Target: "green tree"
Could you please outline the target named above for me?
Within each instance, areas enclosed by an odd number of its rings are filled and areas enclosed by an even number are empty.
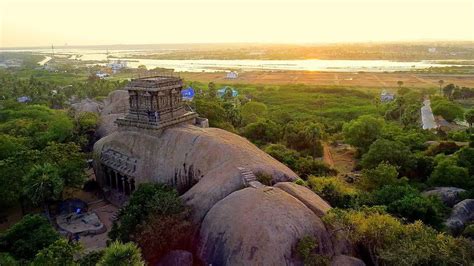
[[[141,256],[141,252],[139,248],[132,242],[130,242],[123,244],[117,241],[112,242],[105,250],[103,256],[97,265],[100,266],[141,266],[145,265],[145,264]]]
[[[438,162],[433,171],[431,175],[428,179],[428,184],[435,186],[452,186],[462,188],[468,188],[474,186],[473,181],[469,176],[467,168],[457,166],[455,161],[449,158],[445,158]]]
[[[465,113],[465,118],[466,122],[470,125],[468,126],[472,128],[472,126],[474,123],[474,109],[471,109]]]
[[[343,127],[343,132],[346,142],[356,147],[363,153],[368,152],[369,147],[381,134],[384,123],[382,119],[371,116],[365,115],[361,116],[357,119],[345,124]]]
[[[281,144],[271,144],[267,146],[266,146],[264,150],[267,153],[279,161],[287,166],[292,169],[296,169],[296,165],[297,161],[300,156],[300,155],[297,151],[290,149],[285,146]]]
[[[59,176],[59,172],[57,168],[50,164],[46,163],[42,165],[35,165],[24,178],[23,183],[25,184],[23,193],[27,199],[29,199],[32,204],[38,206],[43,206],[46,214],[49,219],[49,209],[48,202],[59,198],[63,190],[64,186],[64,180]]]
[[[66,143],[62,143],[50,142],[46,148],[41,152],[42,157],[46,159],[44,161],[54,166],[58,169],[58,173],[60,177],[64,180],[64,184],[68,186],[75,187],[82,186],[84,182],[86,177],[84,171],[86,166],[85,159],[85,154],[81,152],[80,147],[76,144],[72,142]]]
[[[369,191],[379,189],[387,185],[393,185],[399,183],[398,176],[397,168],[396,167],[385,162],[382,162],[372,169],[364,169],[362,172],[362,176],[359,182],[359,184],[364,190]]]
[[[20,264],[16,259],[9,254],[7,253],[0,253],[0,265],[13,266],[19,266]]]
[[[457,164],[462,167],[464,167],[468,169],[469,175],[474,176],[474,148],[466,147],[464,147],[456,153],[457,157]]]
[[[441,96],[442,93],[442,87],[444,83],[444,80],[439,80],[438,82],[440,90],[440,92],[439,90]]]
[[[449,84],[443,88],[443,95],[449,99],[451,99],[453,93],[456,88],[457,87],[453,84]]]
[[[293,170],[303,179],[307,179],[310,175],[319,176],[332,176],[337,174],[336,170],[331,168],[323,162],[319,160],[314,160],[314,158],[310,156],[306,156],[308,157],[300,157],[297,161],[294,169]]]
[[[37,253],[31,265],[35,266],[52,265],[70,266],[77,265],[74,260],[74,256],[79,252],[80,248],[79,244],[70,244],[66,239],[62,238],[56,241],[47,247],[44,248]]]
[[[263,103],[252,101],[251,101],[242,106],[241,110],[242,120],[243,124],[245,125],[256,122],[260,119],[262,119],[266,117],[267,113],[267,106]]]
[[[217,91],[216,86],[214,82],[209,82],[208,87],[208,95],[211,99],[215,99],[217,96]]]
[[[417,190],[406,184],[404,185],[387,185],[376,191],[372,192],[371,197],[374,205],[383,205],[387,206],[387,211],[392,214],[405,219],[411,222],[418,220],[420,220],[427,224],[440,228],[443,221],[445,209],[443,204],[439,198],[434,196],[425,197]]]
[[[348,208],[352,207],[357,206],[359,197],[359,191],[344,181],[337,177],[321,177],[310,176],[308,179],[308,185],[316,194],[320,196],[328,202],[329,202],[332,207],[341,208]]]
[[[450,101],[444,100],[434,101],[432,108],[433,112],[433,114],[442,116],[445,119],[450,122],[454,121],[456,119],[463,119],[464,117],[464,111],[462,107],[458,104]]]
[[[180,199],[176,190],[166,185],[160,184],[140,184],[137,189],[132,195],[130,199],[129,204],[121,208],[118,215],[118,221],[114,222],[112,229],[109,233],[109,237],[113,240],[118,240],[124,242],[130,241],[135,233],[139,224],[145,222],[151,214],[158,215],[166,215],[179,214],[185,210],[184,206]]]
[[[278,124],[271,120],[267,119],[262,119],[252,123],[246,125],[242,130],[242,135],[254,142],[258,144],[274,143],[278,141],[280,138],[281,133],[281,129]]]
[[[395,141],[388,140],[384,139],[378,139],[371,145],[368,152],[363,155],[360,164],[365,168],[374,168],[382,162],[386,162],[392,165],[398,166],[402,170],[404,171],[409,168],[412,161],[411,158],[412,156],[408,148],[402,143]]]
[[[45,218],[39,215],[26,215],[19,222],[15,224],[0,236],[0,252],[7,252],[13,255],[17,260],[30,260],[42,249],[50,245],[60,238],[59,234],[56,231]]]
[[[474,250],[469,241],[463,238],[455,238],[444,233],[440,233],[418,221],[411,224],[404,224],[395,218],[387,214],[380,208],[376,207],[371,208],[363,208],[359,210],[350,210],[344,211],[336,209],[332,209],[323,219],[328,229],[333,232],[342,230],[349,239],[352,244],[360,246],[369,256],[373,265],[472,265]]]

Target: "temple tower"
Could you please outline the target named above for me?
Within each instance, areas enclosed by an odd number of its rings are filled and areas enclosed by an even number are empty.
[[[120,130],[135,130],[139,129],[162,130],[170,126],[184,123],[191,124],[195,124],[198,115],[183,104],[182,99],[181,92],[183,88],[183,82],[179,77],[167,76],[153,76],[134,79],[124,88],[129,91],[129,113],[123,118],[116,119],[116,122]]]

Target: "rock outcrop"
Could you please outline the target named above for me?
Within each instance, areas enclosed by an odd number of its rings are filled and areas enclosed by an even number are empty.
[[[299,200],[277,187],[265,187],[261,188],[247,188],[234,192],[213,206],[201,224],[199,254],[206,263],[217,265],[291,265],[293,261],[292,251],[300,238],[310,235],[315,236],[318,242],[319,253],[327,255],[333,255],[331,240],[324,225],[318,216]]]
[[[136,160],[134,175],[136,184],[147,182],[154,182],[167,183],[177,187],[179,191],[187,191],[182,197],[189,206],[193,207],[195,221],[199,222],[213,205],[235,191],[243,187],[242,181],[238,167],[244,167],[254,172],[261,172],[273,176],[274,182],[291,181],[297,179],[297,175],[288,168],[261,150],[244,138],[226,131],[215,128],[200,128],[190,125],[184,125],[165,130],[161,135],[146,134],[142,132],[126,131],[117,131],[99,140],[94,146],[94,151],[96,166],[96,174],[99,182],[103,182],[104,178],[100,157],[103,151],[112,150]]]
[[[182,125],[166,129],[160,134],[144,130],[124,130],[112,126],[116,117],[123,115],[120,106],[128,100],[128,95],[122,92],[115,92],[110,94],[101,115],[103,132],[104,137],[94,145],[94,167],[98,183],[105,186],[105,172],[109,170],[125,176],[137,184],[151,182],[167,183],[177,188],[183,200],[192,210],[192,219],[199,229],[196,235],[198,246],[199,259],[207,264],[220,265],[298,265],[302,263],[296,258],[294,250],[299,239],[305,236],[314,236],[318,242],[319,253],[332,257],[337,261],[353,262],[358,260],[351,257],[338,257],[342,254],[351,254],[351,249],[347,243],[332,238],[320,218],[331,208],[324,200],[307,188],[288,182],[299,178],[295,173],[242,137],[217,128],[201,128],[191,125]],[[247,173],[261,173],[272,176],[275,186],[252,186],[246,187],[242,169]],[[169,253],[165,258],[172,264],[178,256]]]
[[[77,114],[88,112],[99,114],[101,112],[102,108],[102,104],[93,100],[87,98],[80,101],[81,102],[71,104],[71,109]]]
[[[104,107],[100,113],[100,123],[97,130],[97,136],[103,137],[117,131],[117,125],[115,124],[115,120],[120,117],[123,117],[128,112],[129,106],[129,96],[127,90],[116,90],[112,91],[104,101]]]
[[[460,201],[459,197],[461,193],[467,191],[465,190],[460,188],[452,187],[436,187],[432,189],[424,192],[423,191],[423,195],[433,195],[439,197],[445,205],[451,207],[453,206]]]
[[[296,198],[304,204],[319,217],[324,216],[332,207],[321,198],[308,188],[289,182],[276,183],[275,187],[279,188]]]
[[[193,264],[193,254],[190,252],[183,250],[173,250],[169,252],[155,265],[158,266],[192,266]]]
[[[365,266],[365,263],[361,260],[357,258],[345,255],[339,255],[337,256],[336,256],[332,259],[331,266]]]
[[[466,199],[454,205],[451,214],[445,224],[451,231],[455,233],[459,233],[464,227],[466,223],[474,220],[474,199]]]

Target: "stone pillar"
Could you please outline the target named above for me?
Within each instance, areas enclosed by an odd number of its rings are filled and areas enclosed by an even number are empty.
[[[117,189],[117,181],[116,172],[112,170],[111,173],[111,182],[112,180],[111,185],[112,189]]]
[[[111,183],[110,185],[111,177],[110,171],[112,171],[108,168],[104,166],[102,167],[105,167],[105,185],[106,187],[110,187]]]
[[[123,176],[120,174],[117,175],[118,186],[117,184],[118,190],[119,192],[123,192],[124,191],[123,188],[124,188],[123,185]]]
[[[130,191],[133,192],[135,191],[135,181],[133,177],[130,181]]]
[[[128,179],[128,177],[126,176],[124,176],[124,191],[126,195],[130,195],[130,185]]]

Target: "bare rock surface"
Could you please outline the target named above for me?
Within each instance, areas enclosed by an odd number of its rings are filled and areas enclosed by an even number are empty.
[[[184,250],[173,250],[169,252],[155,265],[160,266],[192,266],[193,264],[193,257],[192,253],[189,252]]]
[[[201,128],[190,125],[181,126],[167,129],[160,135],[147,134],[142,132],[126,131],[117,131],[99,140],[94,146],[95,161],[98,162],[102,151],[111,149],[137,161],[134,173],[136,184],[147,182],[157,182],[170,184],[178,188],[181,192],[187,191],[182,197],[186,203],[192,207],[195,221],[199,222],[213,205],[231,193],[243,187],[242,178],[237,167],[243,167],[255,172],[262,172],[273,176],[274,182],[289,181],[295,180],[297,176],[294,172],[261,150],[244,138],[224,130],[213,128]],[[99,181],[104,180],[103,175],[102,164],[96,164],[95,166]]]
[[[345,255],[338,255],[333,258],[331,264],[333,266],[365,266],[365,263],[361,260],[357,258]]]
[[[81,113],[88,112],[99,114],[101,112],[102,106],[99,102],[86,98],[77,103],[71,104],[71,107],[74,111],[76,115],[77,115]]]
[[[450,230],[454,232],[458,232],[463,229],[466,223],[474,220],[474,199],[466,199],[454,205],[450,217],[446,220],[446,225]]]
[[[129,95],[127,90],[116,90],[111,92],[110,92],[106,99],[104,101],[104,107],[101,113],[101,115],[117,114],[124,114],[128,112],[129,106]]]
[[[283,182],[275,184],[275,187],[279,188],[293,196],[299,200],[315,213],[319,217],[323,216],[332,208],[329,204],[311,190],[303,186],[301,186],[291,182]]]
[[[461,193],[467,191],[465,190],[460,188],[452,187],[436,187],[432,189],[424,192],[423,191],[423,195],[433,195],[439,197],[445,205],[451,207],[460,201],[459,197]]]
[[[102,137],[110,134],[117,131],[117,125],[114,123],[117,118],[125,116],[128,112],[129,106],[129,96],[127,90],[116,90],[112,91],[104,101],[104,107],[100,113],[100,122],[97,131],[98,136]]]
[[[199,256],[207,263],[215,265],[291,265],[294,261],[292,251],[300,238],[310,235],[315,236],[319,244],[319,253],[329,255],[333,254],[331,241],[325,227],[320,218],[316,215],[299,200],[277,187],[265,187],[261,188],[246,188],[233,193],[217,203],[206,216],[201,226],[200,235]]]

